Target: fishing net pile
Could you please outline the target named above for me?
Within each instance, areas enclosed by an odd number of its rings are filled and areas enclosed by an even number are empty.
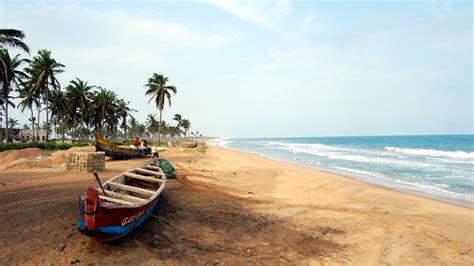
[[[161,168],[167,179],[168,178],[174,178],[175,176],[175,170],[171,163],[167,160],[163,158],[161,158],[155,161],[156,160],[151,160],[146,163],[145,164],[145,168],[151,170],[155,171],[157,170],[156,167],[157,167]]]

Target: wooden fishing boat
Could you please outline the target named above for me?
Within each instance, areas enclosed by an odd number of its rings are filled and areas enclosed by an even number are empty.
[[[195,142],[193,143],[184,143],[180,145],[181,147],[186,148],[194,148],[198,146],[199,145]]]
[[[78,230],[88,236],[108,241],[122,237],[133,230],[141,224],[146,218],[150,216],[158,201],[160,195],[166,184],[166,177],[159,168],[157,172],[139,168],[135,168],[112,178],[99,186],[94,188],[88,187],[86,192],[82,193],[79,198],[79,204],[80,214],[77,223]],[[98,176],[94,173],[99,181]]]
[[[111,142],[104,138],[98,134],[94,134],[95,140],[96,151],[100,151],[105,152],[106,156],[112,157],[115,159],[126,159],[143,157],[151,153],[151,149],[147,147],[143,148],[140,147],[134,148],[117,146]]]

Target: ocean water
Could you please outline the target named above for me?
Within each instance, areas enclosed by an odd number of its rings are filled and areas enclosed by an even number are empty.
[[[235,139],[214,139],[209,142],[217,145],[253,153],[270,158],[298,164],[344,175],[366,182],[414,194],[425,196],[474,208],[474,135],[441,135],[439,136],[403,136],[339,137],[285,138]]]

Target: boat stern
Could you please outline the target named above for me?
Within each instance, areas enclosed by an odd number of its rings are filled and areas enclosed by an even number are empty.
[[[79,197],[79,211],[80,215],[77,224],[77,228],[82,231],[90,231],[95,230],[95,217],[99,202],[99,198],[98,191],[94,188],[88,187],[85,193],[82,193]]]

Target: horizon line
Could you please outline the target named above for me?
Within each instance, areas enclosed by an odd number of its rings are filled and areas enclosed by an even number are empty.
[[[467,133],[445,134],[416,134],[388,135],[339,135],[327,136],[329,135],[321,136],[296,136],[298,137],[293,136],[273,137],[229,137],[231,138],[213,137],[209,136],[209,138],[233,139],[274,139],[295,138],[333,138],[354,137],[405,137],[414,136],[412,137],[419,136],[474,136],[474,132],[472,133]]]

